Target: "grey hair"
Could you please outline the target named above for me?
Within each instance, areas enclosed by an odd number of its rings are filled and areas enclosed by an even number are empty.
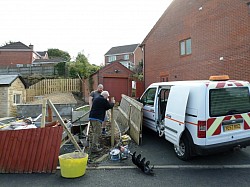
[[[103,90],[103,86],[104,85],[100,84],[96,87],[98,88],[102,88]]]
[[[104,91],[100,94],[103,96],[107,96],[108,97],[109,96],[109,92],[108,91]]]

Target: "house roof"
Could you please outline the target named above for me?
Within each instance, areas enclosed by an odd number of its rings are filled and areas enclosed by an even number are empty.
[[[39,63],[43,62],[44,64],[44,62],[49,63],[53,63],[66,62],[63,58],[55,58],[51,59],[37,59],[32,62],[35,63]]]
[[[118,66],[122,69],[129,73],[130,74],[131,74],[135,73],[123,65],[118,61],[117,61],[115,62],[114,62],[105,66],[104,66],[100,69],[90,75],[90,77],[91,77],[96,74],[100,74],[99,73],[104,71],[114,66]]]
[[[41,56],[45,56],[47,52],[48,51],[37,51],[37,53]]]
[[[132,44],[130,45],[126,45],[122,46],[112,47],[105,55],[105,56],[108,55],[118,54],[129,53],[133,53],[135,50],[139,45],[140,44]]]
[[[1,49],[28,49],[33,50],[31,48],[21,42],[15,42],[13,43],[7,44],[1,47],[0,48]]]
[[[22,81],[26,88],[27,86],[23,78],[19,75],[0,75],[0,86],[9,86],[18,78]]]
[[[153,33],[163,20],[167,13],[169,9],[171,9],[172,6],[175,0],[173,0],[170,4],[166,9],[164,12],[153,27],[150,31],[146,36],[143,41],[142,40],[141,46],[145,45],[146,42],[151,35]]]

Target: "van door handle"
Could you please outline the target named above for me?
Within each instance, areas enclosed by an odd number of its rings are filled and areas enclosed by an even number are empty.
[[[151,112],[154,112],[154,110],[152,109],[148,110]]]
[[[166,117],[171,118],[171,115],[170,114],[166,114]]]

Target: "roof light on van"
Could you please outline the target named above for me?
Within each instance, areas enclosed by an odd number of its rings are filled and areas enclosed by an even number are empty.
[[[210,76],[209,80],[212,81],[224,81],[229,80],[229,76],[227,75],[220,75],[216,76]]]

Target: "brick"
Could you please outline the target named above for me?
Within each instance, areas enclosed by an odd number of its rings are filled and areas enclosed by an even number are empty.
[[[175,0],[168,8],[156,24],[155,26],[143,42],[145,46],[145,85],[146,87],[153,82],[157,82],[162,81],[162,78],[168,78],[168,81],[185,80],[191,80],[208,79],[210,75],[228,74],[231,79],[246,80],[250,81],[250,9],[246,2],[241,0],[236,0],[232,1],[226,0]],[[192,40],[192,54],[187,56],[180,56],[179,45],[179,41],[189,38],[190,36]],[[202,6],[202,10],[198,9]],[[223,56],[223,60],[219,59]]]

